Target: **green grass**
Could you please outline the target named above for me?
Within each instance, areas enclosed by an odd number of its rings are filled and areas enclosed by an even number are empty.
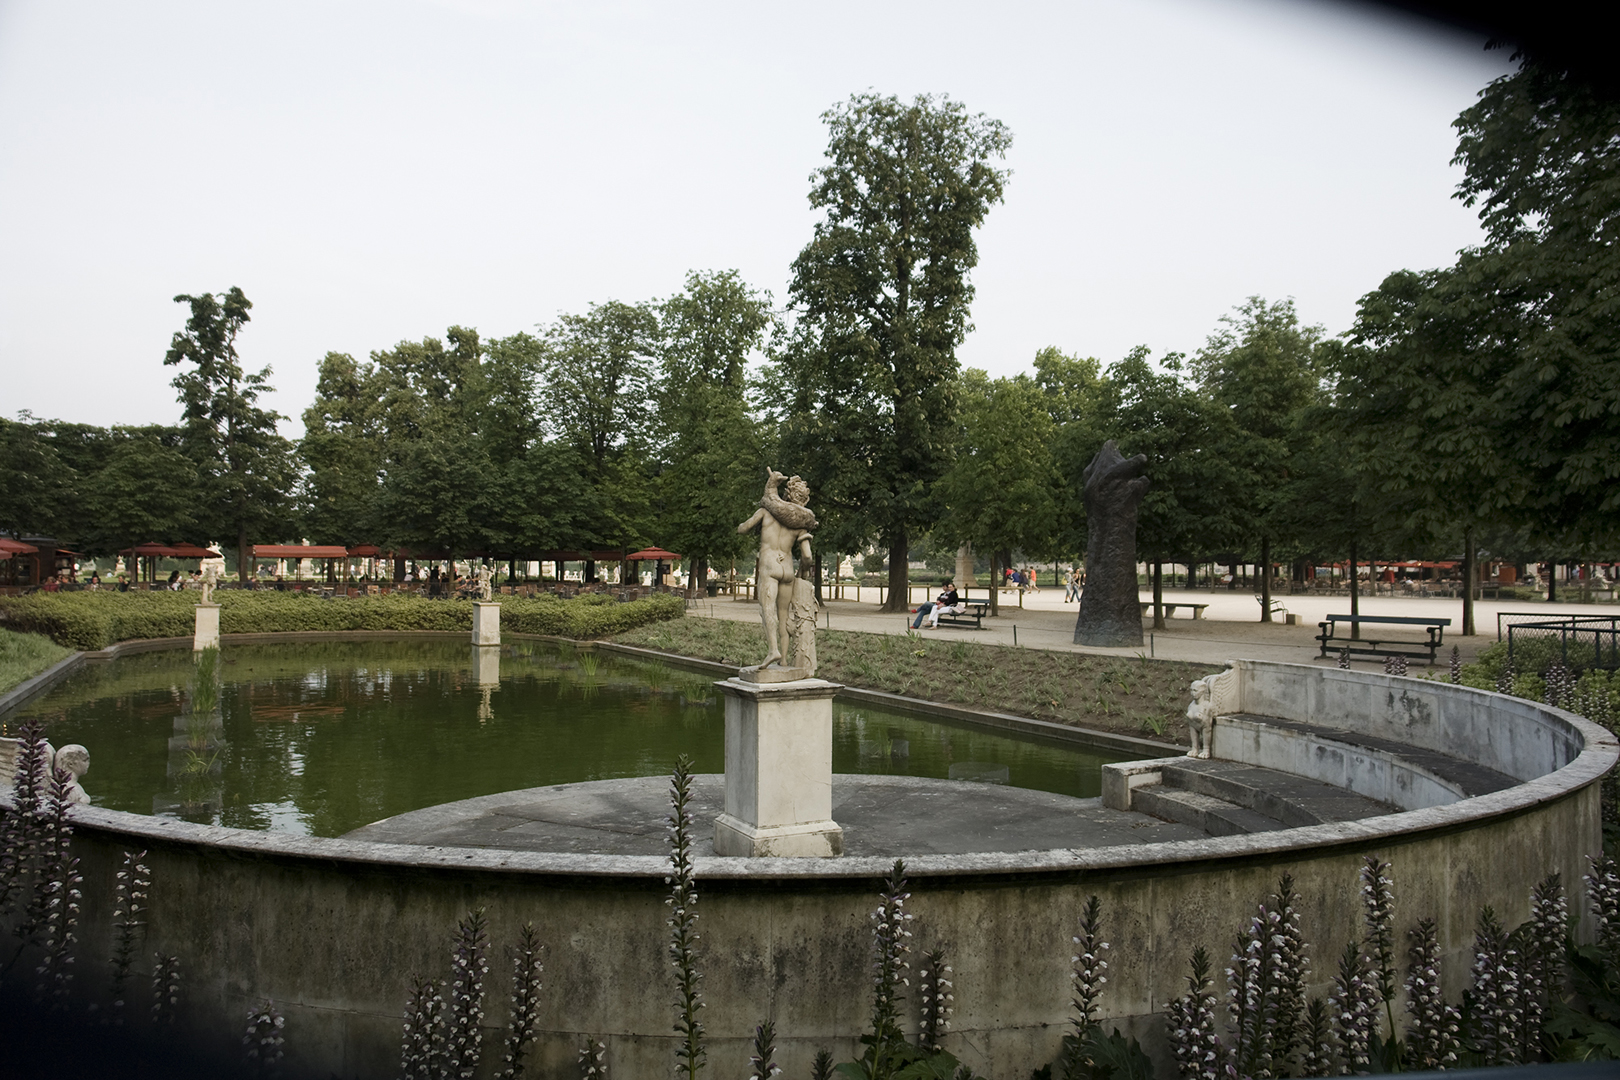
[[[1087,728],[1184,742],[1189,683],[1221,669],[1217,666],[1134,658],[1129,659],[904,636],[825,630],[817,632],[818,676],[837,682],[939,702],[1017,714]],[[690,617],[630,629],[613,637],[616,641],[740,666],[757,663],[766,652],[762,627],[757,623]]]
[[[45,670],[70,654],[70,650],[54,643],[44,636],[0,629],[0,694]]]

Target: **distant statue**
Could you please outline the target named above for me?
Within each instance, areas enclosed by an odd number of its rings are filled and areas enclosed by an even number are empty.
[[[1142,627],[1136,564],[1136,536],[1138,509],[1151,483],[1143,474],[1146,468],[1145,454],[1123,459],[1114,440],[1107,441],[1084,472],[1083,495],[1087,518],[1086,586],[1082,593],[1074,640],[1076,644],[1106,647],[1141,646]]]
[[[213,602],[213,592],[217,584],[217,572],[213,566],[205,566],[201,575],[200,586],[202,595],[201,604],[208,604]]]
[[[808,507],[809,488],[799,476],[788,477],[767,467],[767,479],[757,512],[736,528],[742,534],[759,526],[761,535],[756,578],[768,653],[759,668],[772,666],[801,669],[803,679],[814,674],[817,664],[814,637],[817,605],[810,577],[813,565],[810,542],[818,521]],[[796,573],[793,558],[795,545],[800,555]],[[785,499],[779,490],[785,480]]]
[[[480,600],[488,602],[492,600],[493,594],[493,569],[486,566],[480,566],[476,571],[477,588]]]

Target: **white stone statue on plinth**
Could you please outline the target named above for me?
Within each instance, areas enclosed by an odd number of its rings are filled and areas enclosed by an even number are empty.
[[[767,479],[757,512],[737,527],[739,534],[759,527],[761,540],[756,570],[759,604],[769,652],[757,668],[745,669],[744,678],[751,681],[776,682],[810,678],[816,671],[815,628],[817,604],[811,579],[813,564],[810,542],[818,522],[808,507],[809,488],[799,476],[788,477],[767,467]],[[796,572],[793,559],[796,546],[800,557]],[[778,492],[786,480],[786,499]]]
[[[217,572],[214,567],[208,566],[202,572],[200,585],[202,598],[195,610],[193,647],[196,651],[220,647],[220,605],[212,598],[217,582]]]
[[[817,521],[806,505],[810,493],[803,480],[768,469],[765,490],[757,512],[737,527],[741,533],[760,527],[761,539],[756,578],[768,651],[763,663],[716,684],[725,696],[725,811],[715,820],[714,851],[721,856],[774,857],[834,857],[843,853],[842,828],[831,818],[832,699],[841,686],[814,677],[817,665],[815,642],[816,600],[810,578],[812,563],[810,540]],[[778,493],[785,480],[785,498]],[[800,559],[795,571],[795,548]]]

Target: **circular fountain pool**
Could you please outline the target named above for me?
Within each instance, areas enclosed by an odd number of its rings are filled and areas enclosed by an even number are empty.
[[[142,653],[82,668],[64,682],[4,717],[0,734],[11,735],[31,715],[44,719],[50,742],[85,744],[93,759],[85,784],[97,807],[240,828],[334,837],[371,822],[417,809],[500,792],[592,780],[669,774],[678,755],[689,753],[701,773],[724,768],[723,704],[710,676],[542,642],[514,642],[482,657],[463,641],[399,639],[228,645],[221,655],[216,733],[193,750],[186,734],[197,664],[187,650]],[[1100,765],[1121,757],[854,705],[834,707],[834,772],[989,780],[1066,795],[1091,798],[1100,792]]]

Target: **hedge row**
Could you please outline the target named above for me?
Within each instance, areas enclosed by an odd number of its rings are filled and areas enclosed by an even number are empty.
[[[221,629],[224,634],[308,631],[471,631],[472,601],[433,600],[405,594],[327,600],[307,593],[222,591],[215,594],[221,606]],[[100,591],[0,597],[0,624],[12,630],[43,634],[61,645],[78,650],[99,649],[118,641],[192,635],[197,593]],[[502,626],[506,631],[585,639],[612,635],[644,624],[682,616],[685,610],[682,598],[665,595],[621,604],[601,595],[565,599],[548,596],[502,598]]]

